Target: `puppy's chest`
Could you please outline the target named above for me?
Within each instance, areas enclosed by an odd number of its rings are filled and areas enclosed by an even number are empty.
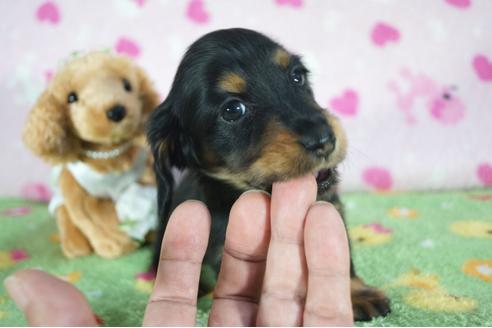
[[[205,203],[211,214],[212,219],[211,238],[219,241],[224,239],[230,211],[234,203],[246,190],[239,190],[228,185],[220,181],[201,176],[195,172],[187,172],[175,192],[173,209],[184,201],[191,199],[199,200]],[[343,207],[338,195],[338,189],[337,184],[333,184],[328,188],[318,192],[316,201],[324,201],[332,203],[340,212],[343,212]]]

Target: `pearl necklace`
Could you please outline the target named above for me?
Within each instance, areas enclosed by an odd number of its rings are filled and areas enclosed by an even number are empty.
[[[113,149],[105,151],[89,150],[83,150],[82,153],[83,155],[92,159],[103,159],[101,160],[114,158],[119,156],[125,152],[132,146],[132,142],[130,141],[126,143]]]

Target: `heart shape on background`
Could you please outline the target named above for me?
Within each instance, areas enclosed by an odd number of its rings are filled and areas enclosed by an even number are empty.
[[[482,163],[484,164],[480,164],[477,168],[477,175],[482,184],[489,187],[492,187],[492,165],[491,165],[487,163]]]
[[[492,61],[491,61],[484,55],[479,55],[481,54],[477,55],[473,58],[473,63],[472,63],[475,71],[479,78],[483,81],[491,82],[492,80]]]
[[[43,22],[47,22],[53,24],[57,24],[60,20],[60,14],[58,8],[54,3],[49,1],[50,2],[46,2],[37,8],[36,15],[38,21]]]
[[[395,42],[399,41],[400,37],[400,32],[394,27],[386,23],[380,22],[373,27],[371,34],[371,38],[373,42],[376,46],[382,47],[386,45],[386,43],[391,42]]]
[[[391,189],[392,185],[392,179],[390,171],[384,168],[380,167],[370,167],[363,171],[363,179],[366,183],[368,185],[379,191],[386,191]]]
[[[336,112],[341,115],[350,116],[356,116],[358,109],[358,96],[357,92],[351,89],[346,89],[341,96],[335,97],[330,100],[329,106]]]
[[[25,185],[24,185],[21,191],[21,197],[25,199],[35,201],[42,202],[46,203],[50,201],[52,194],[48,186],[45,185],[41,183],[29,183]]]
[[[202,0],[191,0],[188,4],[187,10],[186,13],[187,16],[192,22],[200,24],[204,24],[208,22],[209,20],[209,14],[206,10],[204,4]]]
[[[447,3],[460,9],[464,9],[468,8],[471,4],[471,0],[445,0]]]
[[[286,5],[286,6],[290,6],[295,8],[299,8],[302,7],[303,3],[303,0],[276,0],[276,3],[281,6]]]
[[[126,55],[130,57],[134,58],[138,57],[140,53],[140,49],[137,43],[134,41],[130,39],[125,37],[121,37],[117,42],[115,46],[115,50],[117,53]]]

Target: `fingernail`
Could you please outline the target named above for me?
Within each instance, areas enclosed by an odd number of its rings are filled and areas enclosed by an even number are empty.
[[[12,299],[16,304],[22,310],[26,307],[28,302],[28,298],[26,294],[21,280],[14,275],[11,275],[4,280],[4,285],[7,291]]]
[[[332,205],[330,202],[322,200],[318,200],[313,203],[315,204],[328,204]]]
[[[244,194],[241,195],[244,195],[248,193],[255,192],[263,193],[264,194],[268,196],[271,196],[271,194],[266,191],[257,189],[250,189],[252,190],[248,190],[242,193]]]

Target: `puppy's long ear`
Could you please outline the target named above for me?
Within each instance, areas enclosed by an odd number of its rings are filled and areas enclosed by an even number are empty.
[[[172,204],[172,195],[174,183],[173,175],[171,169],[174,166],[180,169],[191,166],[196,162],[196,158],[191,140],[184,132],[178,118],[174,108],[172,96],[169,96],[151,115],[147,125],[147,137],[154,159],[154,167],[157,183],[159,225],[157,233],[157,239],[154,252],[153,264],[154,270],[158,265],[161,242],[168,220]]]
[[[139,81],[139,92],[140,98],[143,104],[143,109],[144,119],[147,119],[149,114],[159,105],[159,95],[155,89],[154,89],[152,81],[150,80],[148,76],[145,72],[141,67],[137,67],[137,74]]]
[[[68,115],[68,110],[65,104],[60,103],[49,90],[43,92],[28,115],[26,124],[23,133],[23,138],[24,142],[36,155],[53,164],[61,163],[76,160],[80,150],[80,140],[73,134]]]

